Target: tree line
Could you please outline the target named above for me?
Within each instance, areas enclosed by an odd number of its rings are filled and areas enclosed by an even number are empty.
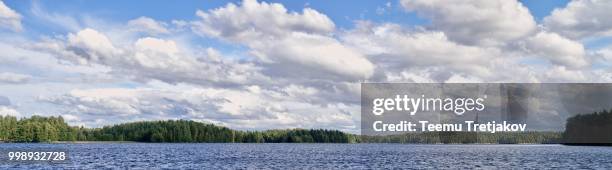
[[[62,117],[47,117],[35,116],[25,119],[18,119],[12,116],[0,116],[0,141],[11,142],[40,142],[63,141],[67,141],[84,140],[88,130],[83,128],[71,127],[67,125]]]
[[[566,129],[563,135],[563,143],[573,145],[612,145],[612,110],[605,111],[590,113],[592,114],[579,114],[574,116],[567,119]]]
[[[92,139],[96,141],[127,141],[150,142],[196,142],[200,143],[204,142],[225,143],[352,143],[356,142],[354,135],[349,134],[336,130],[314,129],[309,130],[303,129],[274,130],[262,131],[240,131],[234,130],[224,127],[188,120],[167,120],[165,121],[148,121],[128,123],[111,126],[107,126],[100,129],[95,129],[91,131],[93,137]]]
[[[238,143],[354,143],[358,142],[358,136],[342,132],[337,130],[315,129],[308,130],[304,129],[271,130],[263,131],[239,131],[216,125],[186,120],[147,121],[127,123],[99,128],[86,128],[69,126],[62,117],[49,117],[33,116],[29,118],[20,119],[10,116],[0,116],[0,141],[9,142],[41,142],[64,141],[126,141],[149,142],[183,142],[187,143],[191,142]]]
[[[35,116],[20,119],[10,116],[0,116],[0,142],[41,142],[64,141],[126,141],[149,142],[216,143],[418,143],[422,144],[445,143],[494,143],[505,144],[528,143],[561,143],[562,139],[575,142],[585,139],[593,140],[592,135],[612,132],[612,113],[606,112],[588,116],[578,116],[568,119],[568,130],[563,134],[559,132],[509,132],[487,133],[465,132],[425,132],[380,136],[365,136],[346,133],[337,130],[315,129],[297,129],[254,131],[241,131],[211,124],[187,120],[146,121],[126,123],[98,128],[87,128],[68,125],[61,116],[57,117],[47,117]],[[610,141],[612,135],[608,134],[606,140]],[[608,129],[599,129],[603,127]]]

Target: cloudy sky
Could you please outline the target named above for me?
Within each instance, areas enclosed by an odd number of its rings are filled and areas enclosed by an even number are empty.
[[[300,128],[330,128],[353,132],[359,129],[359,104],[360,82],[612,82],[612,1],[594,0],[555,1],[551,0],[461,0],[455,1],[423,0],[339,1],[314,0],[310,1],[183,1],[179,2],[139,0],[135,1],[88,1],[82,0],[46,1],[1,0],[0,8],[0,114],[27,117],[33,115],[61,115],[73,125],[94,127],[138,120],[188,119],[210,122],[239,129]]]

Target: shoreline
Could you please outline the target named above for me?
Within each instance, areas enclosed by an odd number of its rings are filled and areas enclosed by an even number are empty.
[[[157,143],[153,142],[124,141],[64,141],[42,142],[12,142],[0,141],[0,144],[4,143],[8,144],[9,143],[17,143],[40,144],[120,144],[125,143],[127,144],[132,143],[155,144],[386,144],[409,145],[566,145],[570,146],[573,144],[553,143],[385,143],[381,142],[355,143],[305,143],[307,142],[297,143],[298,142],[292,143],[288,142],[282,143],[253,143],[231,142],[225,142],[227,143],[219,142],[215,143],[215,142],[208,143],[204,142],[199,143],[195,142],[191,143],[179,142],[161,142]],[[592,146],[590,145],[584,145],[587,146]]]

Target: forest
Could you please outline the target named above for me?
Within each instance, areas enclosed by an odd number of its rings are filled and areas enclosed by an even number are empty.
[[[50,117],[32,116],[31,118],[23,119],[17,119],[16,117],[8,116],[0,116],[0,141],[9,142],[39,142],[62,141],[72,141],[84,139],[87,129],[67,126],[62,117]]]
[[[354,143],[358,142],[358,136],[346,133],[336,130],[314,129],[309,130],[301,129],[275,130],[259,131],[240,131],[210,124],[186,120],[147,121],[127,123],[110,126],[106,126],[102,128],[93,128],[73,127],[68,125],[62,117],[47,117],[33,116],[29,118],[18,119],[11,116],[0,116],[0,141],[5,142],[42,142],[65,141],[125,141],[148,142],[175,142],[188,143],[195,142],[202,143],[206,142],[223,143]]]
[[[561,132],[513,132],[491,133],[461,132],[427,132],[380,136],[365,136],[346,133],[336,130],[314,129],[297,129],[254,131],[245,131],[235,130],[220,126],[200,122],[185,120],[146,121],[119,124],[100,128],[89,128],[69,126],[62,117],[47,117],[35,116],[19,119],[9,116],[0,116],[0,142],[43,142],[66,141],[125,141],[167,143],[179,142],[184,143],[419,143],[423,144],[446,143],[493,143],[504,144],[537,143],[544,144],[561,143],[562,137],[570,138],[574,134],[590,135],[581,131],[604,127],[610,128],[610,112],[595,115],[600,116],[608,116],[608,122],[598,122],[590,126],[584,125],[578,126],[577,122],[590,122],[600,119],[584,116],[579,116],[568,123],[569,132],[566,132],[564,137]],[[607,133],[612,132],[608,129]]]
[[[605,111],[590,113],[592,114],[579,114],[574,116],[567,119],[566,130],[563,135],[563,143],[570,145],[612,145],[612,110]]]

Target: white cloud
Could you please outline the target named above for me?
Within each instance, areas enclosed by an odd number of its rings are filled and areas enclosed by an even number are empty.
[[[0,1],[0,27],[2,27],[16,31],[20,31],[22,30],[21,19],[21,15],[5,5],[3,1]]]
[[[186,69],[190,70],[194,68],[197,62],[195,59],[189,58],[184,58],[179,56],[179,50],[175,42],[170,40],[166,40],[148,37],[146,37],[137,40],[134,45],[134,50],[135,52],[133,60],[141,66],[147,68],[151,68],[163,70],[176,69]]]
[[[132,31],[143,32],[155,35],[158,34],[165,34],[169,33],[168,29],[166,28],[166,24],[162,22],[155,21],[155,20],[148,17],[140,17],[139,18],[128,21],[127,25]]]
[[[417,29],[409,29],[393,23],[375,24],[368,22],[358,22],[356,28],[340,34],[342,42],[366,55],[378,67],[370,81],[381,82],[503,82],[522,83],[572,81],[597,79],[587,71],[578,69],[586,68],[589,63],[584,47],[579,43],[562,37],[554,33],[542,32],[526,38],[516,40],[516,44],[501,47],[476,45],[465,45],[449,40],[444,32]],[[567,72],[580,74],[581,79],[574,79],[547,77],[553,73],[547,73],[547,68],[558,68],[562,66],[564,70],[573,69]],[[534,60],[550,61],[554,66],[533,64]]]
[[[499,49],[483,47],[462,45],[449,40],[444,32],[430,31],[418,31],[406,30],[395,24],[389,24],[375,25],[365,22],[361,22],[355,30],[344,33],[342,37],[344,42],[351,45],[356,49],[360,49],[363,53],[369,55],[376,64],[385,66],[384,70],[389,71],[399,69],[417,68],[436,67],[442,66],[453,71],[462,72],[479,76],[489,76],[491,73],[486,64],[491,60],[501,55]]]
[[[612,46],[608,46],[608,47],[603,48],[596,51],[595,52],[596,55],[600,57],[604,60],[604,62],[608,63],[612,63]]]
[[[125,121],[171,119],[184,119],[203,120],[234,128],[249,129],[292,128],[296,127],[309,128],[325,126],[345,130],[355,130],[355,123],[353,119],[358,113],[359,109],[357,105],[347,105],[339,103],[327,103],[323,105],[309,103],[305,98],[315,94],[311,88],[311,93],[304,93],[300,90],[299,94],[293,93],[291,89],[309,89],[308,87],[298,86],[289,86],[280,90],[264,89],[258,86],[248,86],[242,89],[214,88],[201,88],[190,86],[179,85],[162,88],[147,88],[125,89],[120,88],[102,89],[74,90],[65,95],[41,98],[41,101],[52,103],[64,108],[66,113],[78,117],[77,121],[88,122],[96,126],[115,123],[119,120]],[[96,121],[103,118],[102,122]]]
[[[79,118],[77,116],[68,114],[63,114],[60,116],[64,117],[62,118],[68,122],[78,121]],[[81,126],[83,125],[78,125]]]
[[[434,83],[437,81],[432,79],[431,78],[431,72],[425,69],[421,70],[417,70],[409,71],[406,70],[397,72],[385,72],[386,81],[391,82],[401,82],[422,83]]]
[[[311,96],[318,95],[316,94],[320,92],[315,88],[311,87],[307,87],[300,85],[291,84],[283,89],[284,92],[291,97],[298,98],[304,96]]]
[[[40,83],[62,83],[73,84],[81,82],[93,83],[94,84],[103,82],[112,79],[107,73],[109,69],[103,66],[95,65],[81,65],[69,64],[66,62],[58,62],[58,58],[67,59],[76,57],[69,57],[74,54],[68,52],[60,54],[50,53],[49,51],[65,49],[65,45],[60,46],[52,43],[45,44],[45,48],[37,47],[41,41],[7,39],[3,41],[0,41],[0,51],[4,51],[0,56],[0,67],[3,71],[8,72],[13,74],[20,73],[17,77],[13,76],[8,76],[11,82],[21,82],[22,85],[29,84],[33,82]],[[34,74],[37,81],[31,81]]]
[[[17,117],[21,115],[20,112],[10,107],[6,106],[0,106],[0,116],[13,116]]]
[[[612,17],[610,17],[610,9],[612,9],[612,1],[602,0],[573,0],[567,4],[567,6],[563,8],[555,9],[550,16],[544,18],[544,26],[554,32],[557,32],[565,36],[573,39],[577,39],[600,36],[608,36],[612,35]]]
[[[540,32],[532,37],[526,39],[526,49],[531,53],[537,56],[545,58],[552,62],[553,64],[565,66],[571,68],[578,68],[586,66],[590,63],[586,58],[586,53],[583,45],[579,43],[563,37],[555,33],[545,32]]]
[[[191,50],[181,48],[179,44],[174,41],[150,37],[139,38],[132,44],[120,47],[115,46],[111,40],[102,33],[89,28],[80,31],[75,34],[70,33],[66,42],[59,40],[52,40],[37,44],[37,48],[49,51],[57,55],[58,58],[64,59],[79,64],[100,65],[109,66],[117,76],[125,76],[138,81],[160,80],[170,83],[179,83],[184,82],[204,85],[215,84],[238,84],[266,79],[267,78],[259,73],[260,69],[251,63],[243,63],[230,59],[220,59],[217,52],[212,49],[203,49],[204,53],[191,53]]]
[[[578,70],[567,69],[565,66],[554,66],[548,70],[544,73],[544,77],[548,78],[548,82],[581,82],[588,81],[587,77],[582,71]]]
[[[486,45],[495,45],[518,39],[530,34],[536,28],[536,24],[528,9],[519,2],[515,0],[460,0],[456,1],[434,0],[401,0],[400,2],[403,7],[408,10],[417,12],[420,16],[430,19],[434,28],[445,32],[452,40],[473,45],[475,44]]]
[[[446,80],[445,83],[479,83],[483,82],[483,80],[477,77],[471,76],[462,75],[458,74],[454,74]]]
[[[9,72],[0,72],[0,82],[9,83],[24,83],[28,81],[31,77],[30,75],[21,74]]]
[[[139,102],[137,98],[135,98],[135,91],[119,89],[95,89],[93,90],[73,90],[68,94],[58,97],[40,98],[44,101],[62,105],[68,105],[73,106],[69,113],[77,113],[97,115],[112,114],[127,115],[140,113],[140,108],[136,108],[135,104]]]
[[[361,54],[351,49],[346,47],[333,38],[318,35],[299,33],[295,32],[286,38],[253,47],[254,53],[269,67],[273,68],[273,74],[287,74],[291,76],[303,75],[309,78],[355,79],[364,79],[371,76],[375,66]],[[295,67],[296,65],[301,67]]]
[[[267,71],[266,72],[277,76],[281,75],[296,78],[300,77],[321,79],[356,80],[367,78],[372,75],[375,66],[362,55],[345,46],[329,35],[334,31],[335,25],[327,16],[309,8],[305,8],[302,13],[290,12],[281,4],[275,3],[258,2],[254,0],[244,0],[239,6],[231,3],[223,7],[207,11],[198,11],[199,21],[192,22],[194,31],[203,35],[246,45],[250,48],[252,54],[260,59]]]
[[[79,63],[83,64],[89,62],[109,62],[108,60],[114,59],[115,56],[120,54],[121,52],[117,47],[116,49],[111,42],[106,36],[99,32],[89,28],[85,28],[87,29],[82,30],[75,34],[70,33],[68,36],[68,45],[67,50],[71,51],[80,56],[82,58],[77,58]]]
[[[230,3],[223,7],[210,10],[206,12],[198,10],[196,14],[202,20],[194,22],[194,30],[199,33],[209,36],[221,38],[227,40],[238,42],[247,42],[284,36],[295,31],[299,32],[323,34],[329,33],[334,30],[335,25],[327,16],[309,8],[305,8],[301,13],[293,12],[289,12],[282,4],[276,3],[257,2],[256,0],[245,0],[239,5]]]
[[[612,70],[610,68],[606,68],[608,69],[596,70],[594,71],[595,77],[594,81],[593,82],[607,83],[612,82]]]

